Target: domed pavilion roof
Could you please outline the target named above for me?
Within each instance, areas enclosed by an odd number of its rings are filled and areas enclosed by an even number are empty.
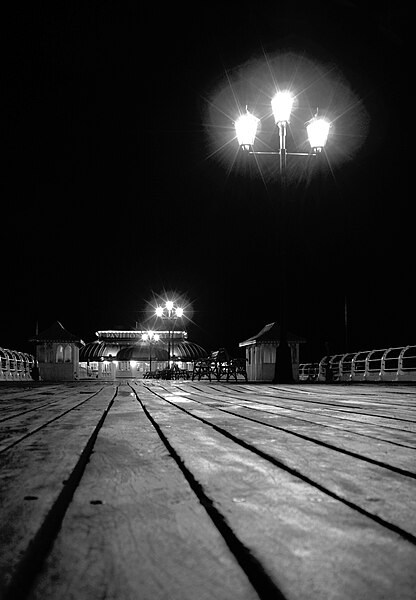
[[[143,361],[150,361],[150,347],[151,349],[151,359],[157,361],[168,361],[168,345],[166,340],[161,341],[150,345],[148,341],[135,341],[127,345],[122,345],[108,341],[96,340],[87,344],[81,348],[79,358],[80,362],[88,362],[101,361],[110,357],[115,360],[126,361],[130,360]],[[171,355],[174,360],[188,362],[208,356],[208,352],[196,343],[185,340],[175,341],[171,348]]]
[[[88,343],[80,349],[79,358],[80,362],[91,362],[103,360],[104,358],[109,357],[115,358],[117,354],[120,349],[119,345],[96,340],[92,342]]]
[[[174,346],[172,350],[173,358],[184,362],[196,360],[207,357],[209,353],[203,348],[197,344],[186,340],[183,340],[179,342],[175,342]]]
[[[165,345],[157,344],[150,344],[147,342],[138,342],[133,345],[120,349],[117,354],[117,360],[124,361],[134,360],[139,361],[149,361],[150,357],[156,361],[168,361],[168,352]]]

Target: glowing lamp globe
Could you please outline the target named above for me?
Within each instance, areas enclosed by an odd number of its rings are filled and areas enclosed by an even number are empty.
[[[273,114],[275,119],[276,124],[289,121],[294,99],[293,95],[287,91],[283,91],[275,94],[271,102]]]
[[[309,123],[306,128],[309,141],[312,148],[316,150],[321,151],[325,145],[327,141],[328,136],[330,127],[330,123],[322,118],[313,118]]]
[[[247,111],[246,114],[240,116],[235,123],[235,127],[236,135],[239,145],[245,150],[249,150],[254,143],[256,135],[259,119]]]

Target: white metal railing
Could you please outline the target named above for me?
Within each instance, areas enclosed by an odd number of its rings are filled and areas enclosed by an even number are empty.
[[[300,363],[299,368],[299,381],[306,381],[416,381],[416,345],[407,345],[409,346],[371,350],[324,356],[319,363]]]
[[[34,357],[29,354],[13,350],[2,348],[0,348],[0,380],[21,380],[32,379],[31,372],[34,365]]]
[[[303,363],[299,365],[299,381],[317,381],[319,373],[319,363]]]

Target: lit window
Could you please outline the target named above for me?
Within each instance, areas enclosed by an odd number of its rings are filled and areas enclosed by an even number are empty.
[[[263,362],[266,363],[270,364],[275,362],[275,351],[274,347],[270,346],[265,346],[263,349]]]
[[[72,348],[70,344],[68,344],[65,346],[64,355],[64,362],[72,362]]]
[[[56,363],[63,362],[63,347],[62,345],[58,345],[57,347],[56,354]]]

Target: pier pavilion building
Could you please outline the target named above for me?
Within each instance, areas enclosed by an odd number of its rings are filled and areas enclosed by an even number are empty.
[[[96,333],[97,339],[83,346],[80,351],[79,360],[80,378],[88,378],[107,379],[111,380],[125,378],[141,378],[155,372],[174,367],[183,371],[192,371],[194,360],[205,357],[208,353],[199,345],[187,339],[187,332],[183,330],[175,331],[157,330],[158,340],[144,340],[143,336],[149,332],[138,330],[103,330]]]

